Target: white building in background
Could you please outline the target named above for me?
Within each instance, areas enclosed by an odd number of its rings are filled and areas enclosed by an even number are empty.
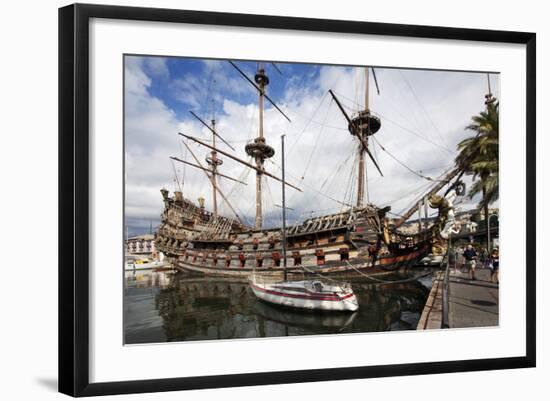
[[[156,257],[158,253],[155,246],[154,239],[154,235],[149,234],[142,235],[131,237],[126,240],[126,254],[135,255],[150,256],[154,258]]]

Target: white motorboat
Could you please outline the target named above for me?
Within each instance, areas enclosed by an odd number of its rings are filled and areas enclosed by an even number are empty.
[[[338,311],[356,311],[359,307],[357,300],[352,288],[349,284],[326,284],[319,280],[286,281],[271,283],[266,283],[258,282],[255,275],[253,275],[250,284],[251,289],[258,298],[266,302],[293,308],[313,310]]]
[[[125,269],[126,271],[139,270],[149,270],[153,269],[167,266],[166,262],[158,261],[151,261],[148,259],[143,259],[132,257],[126,256]]]

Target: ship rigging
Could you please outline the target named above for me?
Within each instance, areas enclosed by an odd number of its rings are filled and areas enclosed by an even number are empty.
[[[212,134],[210,143],[184,132],[179,134],[195,163],[173,156],[173,160],[195,168],[205,174],[212,187],[212,213],[204,208],[204,199],[199,199],[199,207],[184,197],[181,190],[172,197],[163,189],[164,211],[157,237],[157,247],[168,255],[174,265],[184,270],[210,275],[238,276],[247,277],[253,272],[276,277],[281,276],[295,278],[306,276],[313,269],[316,274],[335,275],[352,272],[392,270],[413,264],[427,253],[438,238],[438,230],[445,225],[447,209],[445,201],[428,201],[447,185],[448,191],[457,186],[463,173],[459,168],[454,168],[435,179],[408,166],[381,144],[374,136],[382,127],[381,119],[370,108],[369,88],[371,73],[378,95],[380,91],[375,70],[371,67],[364,67],[364,108],[349,114],[340,96],[332,88],[327,92],[348,125],[343,127],[354,137],[356,182],[343,200],[305,182],[303,174],[300,178],[290,173],[285,175],[284,165],[278,166],[272,159],[276,152],[268,142],[264,131],[265,107],[266,100],[290,124],[289,112],[282,109],[266,91],[270,82],[265,63],[259,62],[253,80],[234,61],[228,61],[234,69],[258,94],[257,136],[243,148],[249,161],[219,147],[222,143],[234,152],[235,148],[220,134],[215,117],[207,124],[195,111],[190,113]],[[369,202],[367,170],[371,162],[380,178],[384,176],[373,149],[374,144],[408,170],[430,184],[428,191],[395,221],[389,219],[390,207],[379,207]],[[256,173],[255,186],[255,216],[253,225],[248,225],[238,209],[220,187],[219,180],[229,180],[237,186],[247,185],[243,178],[230,176],[221,171],[222,157],[233,161]],[[285,187],[300,195],[305,190],[312,191],[339,204],[339,210],[298,221],[286,227],[286,214]],[[268,178],[282,184],[282,227],[265,228],[265,194],[269,191]],[[441,222],[430,227],[420,225],[418,233],[411,235],[401,234],[397,229],[417,211],[429,204],[439,210]],[[209,150],[205,167],[190,146],[189,141]],[[226,217],[219,213],[218,194],[232,213],[232,217]],[[281,177],[266,169],[266,161],[281,170]],[[326,177],[320,189],[328,182]],[[279,72],[276,64],[269,63]],[[343,165],[351,158],[346,156]]]

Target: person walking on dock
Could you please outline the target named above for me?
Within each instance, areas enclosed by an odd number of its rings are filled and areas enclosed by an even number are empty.
[[[487,251],[485,248],[482,248],[480,254],[480,261],[479,259],[482,268],[483,268],[487,267],[490,261]]]
[[[498,248],[494,248],[491,253],[491,267],[492,265],[491,274],[491,282],[498,283],[499,281],[499,252]]]
[[[469,244],[463,254],[464,258],[465,258],[468,269],[469,278],[472,280],[476,280],[475,275],[476,262],[477,254],[475,250],[471,244]]]

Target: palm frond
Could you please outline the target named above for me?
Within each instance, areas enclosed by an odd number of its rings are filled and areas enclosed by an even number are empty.
[[[457,147],[459,153],[455,159],[456,165],[464,170],[465,174],[473,176],[474,181],[468,192],[468,196],[472,198],[480,193],[484,195],[478,205],[478,209],[484,207],[497,200],[499,196],[499,104],[496,102],[487,106],[487,109],[472,117],[472,121],[465,129],[476,132],[476,135],[465,139],[460,142]]]

